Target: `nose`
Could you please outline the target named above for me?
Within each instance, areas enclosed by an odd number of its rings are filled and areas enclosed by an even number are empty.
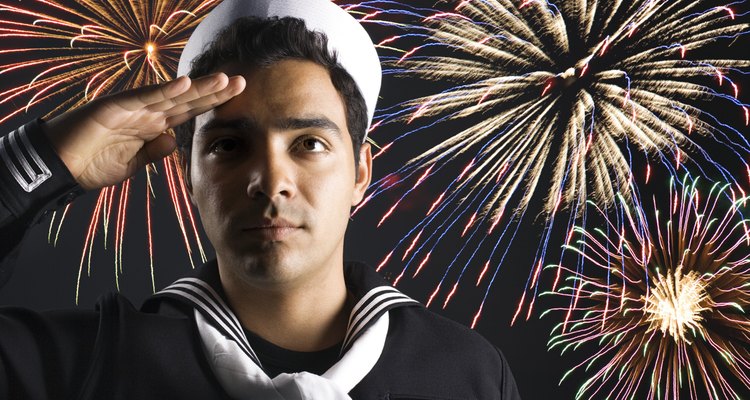
[[[274,200],[278,198],[291,198],[294,194],[294,176],[295,172],[293,160],[283,151],[274,150],[270,144],[253,153],[249,160],[247,194],[252,199],[266,199]]]

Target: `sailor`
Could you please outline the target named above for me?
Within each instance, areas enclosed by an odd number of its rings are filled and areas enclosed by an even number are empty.
[[[8,280],[23,233],[47,210],[59,208],[83,192],[121,183],[146,165],[179,150],[190,195],[217,257],[154,295],[138,310],[121,294],[104,295],[94,311],[36,312],[19,308],[0,308],[0,399],[8,399],[404,399],[519,399],[508,363],[498,349],[472,330],[435,314],[389,285],[369,266],[343,260],[344,235],[352,207],[361,202],[371,179],[372,157],[366,134],[374,113],[381,77],[379,60],[368,34],[354,18],[329,0],[223,0],[194,31],[180,59],[178,80],[110,95],[46,121],[32,121],[0,139],[0,281]],[[174,126],[176,138],[165,132]]]

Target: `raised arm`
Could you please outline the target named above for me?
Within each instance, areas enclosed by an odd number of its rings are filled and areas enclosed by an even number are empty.
[[[242,91],[245,84],[242,77],[227,77],[223,72],[191,80],[185,76],[166,83],[122,92],[97,99],[79,108],[60,115],[47,122],[34,121],[0,138],[0,286],[4,285],[10,277],[19,246],[27,229],[39,220],[47,210],[55,209],[70,201],[81,192],[117,184],[134,175],[139,169],[172,153],[175,148],[175,140],[164,131],[227,101]]]

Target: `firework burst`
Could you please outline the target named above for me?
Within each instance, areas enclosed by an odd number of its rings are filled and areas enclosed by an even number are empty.
[[[66,3],[49,0],[37,0],[25,3],[0,3],[0,40],[3,44],[0,54],[0,75],[28,83],[6,89],[0,93],[0,106],[10,110],[0,117],[0,122],[4,122],[35,107],[54,104],[49,116],[77,107],[104,94],[163,82],[174,77],[180,52],[192,30],[218,2],[214,0],[145,1],[127,0],[100,1],[88,0]],[[119,275],[122,271],[122,249],[131,184],[129,180],[120,185],[102,189],[92,213],[83,248],[78,277],[78,287],[85,264],[90,274],[92,250],[99,226],[103,228],[105,246],[110,229],[114,224],[114,263],[116,282],[119,290]],[[193,242],[197,245],[201,258],[205,259],[176,155],[163,160],[163,173],[191,263]],[[154,195],[152,177],[158,170],[155,164],[147,167],[146,209],[148,252],[150,257],[152,290],[155,290],[151,218],[151,199]],[[70,206],[53,215],[49,228],[49,240],[55,244]]]
[[[692,399],[739,399],[750,387],[750,319],[746,313],[750,303],[750,221],[743,218],[747,198],[737,198],[729,185],[721,187],[716,183],[704,199],[696,188],[697,181],[675,185],[673,180],[670,186],[670,199],[661,213],[654,198],[654,214],[650,220],[642,208],[628,208],[623,199],[624,216],[616,221],[607,220],[606,227],[592,230],[577,228],[579,246],[565,246],[585,258],[600,271],[584,274],[578,270],[568,269],[570,286],[562,287],[552,295],[570,300],[570,306],[546,311],[564,315],[564,321],[553,330],[550,347],[595,349],[593,354],[566,374],[585,368],[591,375],[578,390],[577,398],[679,398],[681,393]]]
[[[381,263],[383,269],[396,251],[406,250],[396,283],[407,272],[416,277],[451,229],[461,237],[462,246],[429,298],[428,304],[442,291],[446,305],[465,275],[465,267],[458,273],[449,273],[455,265],[484,265],[473,286],[485,284],[487,294],[532,202],[546,224],[516,315],[528,304],[527,319],[531,312],[555,219],[567,220],[567,233],[576,221],[584,220],[589,199],[601,206],[616,206],[615,193],[629,201],[637,196],[632,170],[636,155],[647,162],[645,181],[650,179],[652,162],[663,165],[674,177],[686,163],[701,170],[704,175],[736,183],[737,176],[725,166],[734,161],[746,168],[750,145],[738,129],[708,111],[709,101],[735,113],[746,125],[750,123],[749,106],[740,100],[738,81],[748,73],[749,60],[705,56],[706,47],[726,51],[749,30],[744,14],[733,11],[742,1],[720,6],[711,1],[640,0],[634,2],[582,0],[541,1],[468,0],[451,2],[452,8],[439,11],[390,2],[364,2],[349,8],[365,22],[384,25],[406,32],[380,40],[379,48],[397,54],[385,58],[386,74],[444,83],[448,88],[380,110],[375,128],[394,122],[417,126],[385,144],[376,157],[384,156],[398,142],[417,146],[414,135],[431,144],[402,167],[375,183],[367,202],[396,188],[407,188],[380,220],[379,226],[396,213],[406,197],[438,175],[452,175],[416,225]],[[492,249],[486,259],[474,261],[482,245]],[[705,146],[721,147],[721,163]],[[558,217],[560,210],[570,211],[567,218]],[[458,129],[454,121],[465,121]]]

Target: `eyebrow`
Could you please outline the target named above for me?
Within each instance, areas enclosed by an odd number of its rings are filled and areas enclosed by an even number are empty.
[[[308,117],[301,117],[287,118],[279,120],[274,124],[277,128],[287,130],[296,130],[310,128],[317,128],[326,130],[341,138],[341,130],[338,125],[325,116],[317,115]],[[204,134],[210,130],[219,129],[225,129],[239,131],[251,132],[260,130],[260,124],[252,118],[239,118],[227,120],[212,118],[200,128],[199,133]]]

